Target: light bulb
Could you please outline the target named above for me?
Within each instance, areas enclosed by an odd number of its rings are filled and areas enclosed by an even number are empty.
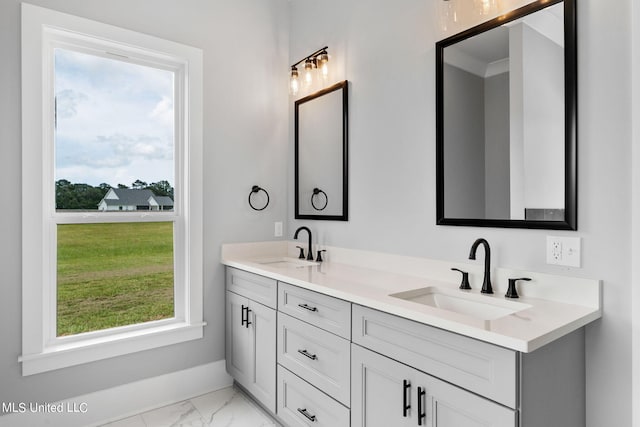
[[[306,86],[310,86],[313,82],[313,75],[315,70],[314,69],[313,62],[311,58],[307,58],[305,61],[304,68],[305,72],[304,77],[305,84]]]
[[[475,4],[474,7],[480,16],[486,16],[491,15],[496,13],[498,9],[498,5],[496,0],[475,0]]]
[[[326,80],[328,77],[328,71],[329,73],[328,64],[329,58],[328,53],[324,49],[319,55],[317,60],[318,66],[321,72],[322,78]]]
[[[299,76],[297,68],[294,65],[291,69],[290,82],[290,91],[291,95],[295,95],[298,93],[299,89]]]

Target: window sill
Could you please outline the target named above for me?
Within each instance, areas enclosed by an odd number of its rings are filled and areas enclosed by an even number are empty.
[[[46,346],[41,353],[24,355],[18,358],[22,365],[22,375],[26,376],[95,361],[184,342],[203,338],[203,329],[206,323],[191,324],[182,322],[165,325],[153,327],[82,340],[61,344]]]

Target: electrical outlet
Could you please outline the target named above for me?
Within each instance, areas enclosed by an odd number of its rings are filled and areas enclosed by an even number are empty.
[[[559,262],[562,261],[562,243],[561,241],[556,239],[552,239],[551,244],[551,257],[555,262]]]
[[[282,237],[283,235],[283,223],[279,221],[274,223],[274,237]]]
[[[581,267],[581,238],[577,237],[569,237],[547,236],[546,255],[547,264],[561,265],[573,267]]]

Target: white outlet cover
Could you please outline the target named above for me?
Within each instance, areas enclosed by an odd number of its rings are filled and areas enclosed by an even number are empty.
[[[572,267],[581,267],[581,237],[571,237],[547,236],[546,253],[546,260],[547,264],[562,265]]]

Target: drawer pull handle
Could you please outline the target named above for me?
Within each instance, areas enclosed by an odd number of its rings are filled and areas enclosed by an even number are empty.
[[[426,389],[422,388],[423,387],[418,387],[417,389],[418,407],[418,425],[421,426],[423,425],[422,422],[423,419],[426,418],[426,405],[424,405],[423,401],[426,394]],[[425,424],[426,426],[426,421]]]
[[[308,358],[312,360],[317,360],[317,356],[315,354],[311,354],[305,349],[299,349],[298,352]]]
[[[316,420],[316,416],[314,415],[309,414],[306,408],[298,408],[297,411],[299,412],[308,419],[313,422],[317,421]]]
[[[319,310],[315,307],[309,306],[309,305],[305,303],[306,304],[298,304],[298,306],[309,311],[316,312]]]
[[[410,392],[411,385],[409,381],[405,379],[404,381],[403,379],[403,417],[407,417],[408,415],[408,411],[411,407],[411,406],[407,401],[407,397]]]

